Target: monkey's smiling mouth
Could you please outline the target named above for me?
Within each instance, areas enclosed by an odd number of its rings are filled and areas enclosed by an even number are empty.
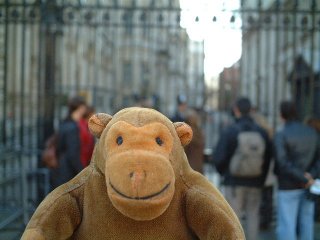
[[[133,200],[146,200],[152,198],[161,194],[169,187],[171,182],[170,182],[163,187],[160,191],[146,196],[140,197],[131,197],[124,194],[118,190],[113,185],[109,179],[109,183],[111,187],[116,193],[125,198]]]

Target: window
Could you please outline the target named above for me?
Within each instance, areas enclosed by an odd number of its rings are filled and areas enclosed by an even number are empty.
[[[129,85],[129,87],[132,83],[132,64],[130,62],[126,61],[125,63],[124,61],[123,72],[123,82],[125,85]]]
[[[141,87],[146,86],[148,84],[150,76],[149,75],[149,65],[148,67],[147,63],[143,62],[141,64]]]

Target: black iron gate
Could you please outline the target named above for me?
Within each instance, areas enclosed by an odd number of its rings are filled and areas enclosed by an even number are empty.
[[[40,200],[39,188],[44,195],[49,192],[48,172],[39,165],[39,157],[45,139],[53,133],[59,122],[66,112],[66,102],[70,96],[81,95],[99,111],[112,113],[123,107],[151,101],[152,106],[166,113],[172,112],[177,94],[183,92],[189,96],[194,105],[201,104],[204,88],[203,61],[203,43],[191,43],[185,29],[180,27],[180,14],[179,1],[110,1],[96,0],[92,1],[34,0],[5,0],[0,3],[0,176],[0,238],[2,238],[1,231],[13,226],[22,229]],[[188,50],[191,44],[197,45],[199,50],[196,55],[190,55]],[[186,69],[193,69],[192,74],[188,76]]]
[[[243,18],[243,56],[241,60],[242,79],[245,85],[244,92],[249,94],[255,101],[256,105],[271,118],[275,128],[278,123],[278,106],[280,101],[286,99],[291,99],[295,101],[298,107],[300,120],[310,116],[315,115],[319,118],[320,100],[318,96],[319,88],[319,81],[318,77],[320,69],[319,67],[320,57],[320,27],[319,23],[320,19],[320,2],[316,0],[302,1],[295,0],[287,1],[263,1],[259,0],[255,1],[242,1],[241,13]],[[252,11],[253,8],[257,10]]]
[[[22,217],[26,223],[30,214],[39,201],[38,195],[39,183],[44,192],[48,191],[48,176],[45,169],[39,168],[39,156],[44,141],[54,130],[65,113],[65,108],[68,97],[78,94],[82,95],[99,111],[112,113],[125,106],[136,104],[136,99],[147,99],[152,101],[155,107],[168,114],[173,111],[176,93],[186,93],[192,106],[202,106],[206,97],[203,70],[203,43],[191,43],[185,30],[180,27],[180,12],[179,1],[97,0],[5,0],[0,2],[0,215],[0,231]],[[277,105],[281,99],[290,98],[296,100],[300,110],[301,118],[311,114],[320,115],[320,87],[319,83],[320,61],[320,2],[316,0],[303,1],[293,0],[281,1],[241,0],[237,9],[227,9],[223,3],[220,11],[229,15],[229,21],[225,28],[242,30],[242,56],[238,65],[233,66],[239,73],[234,75],[239,84],[238,92],[226,93],[231,96],[248,95],[261,111],[266,114],[275,127],[278,120]],[[212,12],[212,24],[218,24],[222,20]],[[189,49],[192,44],[196,45],[197,52],[190,53]],[[201,17],[195,16],[194,21],[202,21]]]
[[[290,99],[294,100],[298,107],[300,120],[310,116],[320,117],[319,79],[320,47],[320,2],[316,0],[301,1],[297,0],[290,0],[282,1],[278,0],[268,1],[256,0],[252,1],[246,0],[240,0],[238,9],[224,9],[225,13],[229,15],[229,22],[227,28],[242,29],[242,56],[238,63],[231,67],[235,75],[235,79],[228,79],[228,75],[222,75],[227,86],[221,84],[222,94],[220,106],[230,107],[236,96],[245,95],[249,97],[262,113],[266,115],[275,129],[279,123],[278,107],[281,100]],[[219,18],[214,16],[213,19],[215,23],[219,23]],[[234,86],[240,86],[237,91]],[[223,96],[233,96],[228,98]],[[229,68],[226,72],[231,71]]]

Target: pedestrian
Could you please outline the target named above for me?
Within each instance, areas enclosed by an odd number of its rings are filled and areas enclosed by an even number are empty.
[[[86,110],[86,103],[83,98],[79,97],[75,97],[69,100],[68,107],[68,114],[66,118],[61,123],[58,130],[57,147],[58,163],[58,167],[50,170],[51,189],[53,189],[68,181],[77,175],[83,168],[80,159],[80,132],[78,124],[80,120],[83,116]]]
[[[274,189],[275,181],[276,181],[273,169],[274,169],[274,163],[273,158],[270,162],[270,166],[269,169],[264,186],[262,190],[262,196],[260,210],[260,229],[264,229],[265,230],[269,228],[270,227],[273,220],[273,201]],[[270,140],[274,139],[273,138],[274,132],[272,128],[269,124],[266,117],[262,114],[259,111],[257,107],[253,107],[251,112],[251,116],[255,122],[267,132]]]
[[[196,171],[197,171],[202,174],[203,173],[204,151],[205,143],[204,136],[203,132],[201,128],[201,124],[199,116],[195,110],[189,109],[186,115],[186,120],[185,122],[192,128],[193,132],[193,137],[191,141],[185,148],[185,152],[187,156],[190,166]]]
[[[320,119],[313,117],[307,119],[306,124],[313,128],[317,131],[319,139],[320,137]],[[320,197],[316,197],[315,199],[314,197],[315,203],[315,219],[316,221],[320,221]]]
[[[180,93],[177,97],[177,109],[173,117],[171,118],[172,122],[184,122],[186,119],[187,109],[188,111],[187,99],[185,95],[181,94]]]
[[[251,116],[255,122],[267,132],[270,139],[272,139],[274,132],[272,128],[269,124],[268,121],[265,116],[261,113],[259,111],[257,107],[253,107],[251,112]]]
[[[315,205],[313,201],[308,198],[308,189],[313,183],[315,178],[319,176],[320,172],[320,147],[319,138],[315,130],[310,127],[303,124],[297,120],[297,114],[295,104],[290,101],[283,101],[280,105],[280,111],[284,126],[276,134],[274,142],[275,152],[275,174],[277,175],[278,185],[277,210],[278,218],[276,233],[279,240],[285,239],[296,240],[298,231],[300,239],[307,240],[314,240],[314,213]]]
[[[83,167],[87,167],[90,163],[94,148],[94,138],[90,131],[89,130],[88,125],[88,121],[91,116],[95,113],[95,109],[91,106],[87,106],[84,115],[80,120],[78,124],[80,132],[80,159]]]
[[[259,210],[261,199],[261,189],[263,188],[269,166],[271,154],[272,154],[271,145],[267,132],[256,124],[250,115],[251,105],[249,98],[242,97],[237,100],[233,110],[236,121],[222,131],[213,155],[213,160],[217,170],[222,176],[222,182],[225,188],[225,197],[243,224],[247,239],[250,240],[256,240],[258,235],[259,223]]]

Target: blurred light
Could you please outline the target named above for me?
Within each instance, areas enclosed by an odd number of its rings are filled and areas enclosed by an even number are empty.
[[[205,54],[204,65],[205,77],[207,81],[213,77],[217,77],[224,67],[228,67],[237,61],[238,61],[241,55],[241,29],[235,28],[231,29],[226,29],[226,26],[232,24],[232,25],[239,24],[239,28],[243,22],[241,18],[238,19],[237,15],[232,11],[240,8],[240,1],[233,1],[219,0],[215,1],[211,0],[202,0],[198,1],[190,0],[180,0],[182,9],[181,26],[187,29],[187,33],[192,41],[200,42],[203,41]],[[227,9],[221,13],[221,8]],[[230,54],[226,54],[226,52],[230,52]]]

